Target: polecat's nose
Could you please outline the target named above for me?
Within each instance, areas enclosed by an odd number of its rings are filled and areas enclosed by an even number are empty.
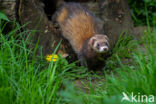
[[[104,46],[100,48],[99,52],[107,52],[108,51],[108,47],[106,46]]]
[[[103,46],[103,51],[106,52],[108,51],[108,47],[106,45],[104,48]]]
[[[108,52],[108,48],[105,47],[105,48],[102,49],[106,52],[107,50]]]

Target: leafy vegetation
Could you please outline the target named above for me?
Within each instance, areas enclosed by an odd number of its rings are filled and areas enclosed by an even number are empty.
[[[142,25],[147,25],[147,19],[149,23],[150,22],[151,27],[152,26],[156,26],[156,7],[155,3],[156,5],[156,0],[128,0],[131,8],[131,12],[134,22],[134,24],[138,26],[139,24],[139,26]],[[147,13],[148,10],[148,14]],[[147,17],[148,16],[148,19]]]
[[[155,81],[156,77],[156,53],[155,55],[156,47],[156,29],[153,24],[153,32],[148,29],[145,31],[141,40],[134,40],[129,37],[124,37],[120,38],[116,46],[113,50],[113,53],[111,57],[106,60],[106,66],[103,71],[98,72],[88,72],[86,68],[76,66],[76,62],[71,63],[69,64],[67,60],[59,56],[58,61],[54,62],[46,62],[45,57],[41,55],[36,55],[36,49],[39,48],[37,43],[34,49],[28,48],[28,43],[30,44],[29,38],[34,32],[34,30],[28,31],[20,31],[23,26],[21,26],[17,23],[13,21],[9,21],[9,20],[1,11],[0,20],[0,84],[0,103],[5,104],[20,104],[18,103],[27,104],[89,104],[122,104],[133,103],[126,101],[121,101],[122,97],[123,97],[122,93],[125,92],[130,97],[132,92],[136,95],[151,95],[156,96],[156,85]],[[143,8],[145,13],[146,19],[138,16],[134,12],[136,18],[135,23],[139,25],[147,24],[149,28],[156,20],[156,18],[150,18],[155,14],[146,8],[156,2],[154,0],[150,2],[145,1]],[[6,25],[11,22],[14,23],[14,29],[13,29],[6,33],[3,32],[6,27]],[[142,16],[141,8],[140,10],[136,4],[136,3],[140,2],[135,0],[135,2],[130,2],[132,8],[134,6],[133,12],[137,7]],[[22,38],[26,36],[28,38]]]

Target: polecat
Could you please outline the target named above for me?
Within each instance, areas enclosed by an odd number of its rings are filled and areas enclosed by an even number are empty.
[[[81,65],[84,65],[86,60],[87,64],[92,66],[93,64],[95,65],[98,59],[98,56],[101,54],[108,52],[109,48],[109,44],[107,36],[103,34],[103,26],[102,21],[98,18],[91,12],[87,9],[78,3],[64,3],[55,14],[54,17],[53,17],[59,25],[62,31],[62,33],[63,37],[69,41],[81,62]]]

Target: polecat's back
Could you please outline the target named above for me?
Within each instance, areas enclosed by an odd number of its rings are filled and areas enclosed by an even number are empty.
[[[58,23],[63,33],[64,38],[65,38],[69,41],[76,53],[79,53],[81,50],[83,46],[85,41],[92,37],[92,36],[96,34],[103,33],[102,24],[103,23],[88,10],[81,5],[77,3],[66,3],[68,4],[63,4],[56,14],[55,15],[56,20]]]

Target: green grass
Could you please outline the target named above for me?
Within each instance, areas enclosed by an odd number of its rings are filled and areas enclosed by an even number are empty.
[[[76,62],[70,63],[69,65],[68,61],[60,56],[58,61],[54,63],[52,62],[46,62],[45,57],[41,55],[36,55],[36,51],[39,47],[37,43],[34,49],[27,48],[30,43],[29,38],[35,32],[33,31],[19,31],[25,26],[21,26],[17,23],[13,21],[9,21],[5,15],[2,16],[4,17],[0,17],[0,104],[65,104],[119,104],[128,103],[132,104],[132,102],[121,102],[122,97],[122,92],[125,92],[129,97],[132,92],[137,95],[151,95],[156,96],[156,82],[155,84],[156,75],[156,27],[153,27],[152,33],[149,28],[143,35],[141,40],[134,40],[130,37],[121,37],[113,50],[112,56],[107,59],[106,63],[106,67],[101,71],[88,72],[86,68],[76,66]],[[8,32],[4,34],[4,30],[7,24],[11,22],[14,24],[14,28]],[[147,25],[150,26],[151,22],[150,23],[148,13],[146,13]],[[152,21],[156,21],[154,17]],[[28,36],[28,38],[22,38],[26,36]]]
[[[92,76],[90,77],[89,78],[88,82],[91,82],[86,86],[88,86],[88,90],[87,88],[88,93],[83,93],[85,92],[80,90],[82,89],[77,90],[77,88],[67,86],[70,84],[65,84],[67,88],[65,91],[61,91],[64,92],[59,95],[63,95],[64,100],[68,103],[77,104],[75,103],[79,104],[80,103],[76,101],[81,101],[82,103],[91,104],[91,103],[96,104],[114,104],[119,103],[117,104],[129,103],[127,102],[121,102],[122,96],[122,92],[124,92],[130,96],[132,92],[136,95],[140,94],[141,95],[147,95],[147,96],[151,95],[155,96],[156,94],[156,85],[155,81],[156,77],[156,53],[155,55],[156,47],[156,37],[155,32],[152,33],[148,32],[143,36],[147,37],[146,35],[148,34],[150,39],[145,40],[142,44],[143,46],[144,44],[144,48],[139,48],[141,47],[138,43],[138,41],[130,40],[129,39],[129,38],[124,39],[122,38],[120,42],[120,45],[115,47],[113,54],[107,61],[106,66],[108,66],[104,69],[108,69],[113,71],[106,73],[108,72],[104,71],[105,75],[105,81],[101,80],[101,81],[97,80],[96,87],[93,87],[95,83],[92,83]],[[103,79],[102,75],[100,78]],[[128,60],[128,62],[124,62]]]
[[[149,18],[148,22],[149,21],[151,26],[156,26],[156,7],[155,3],[156,5],[156,0],[128,0],[128,1],[130,5],[132,17],[134,21],[134,25],[138,26],[147,25],[147,20],[146,15],[147,17],[146,11],[148,11]]]

